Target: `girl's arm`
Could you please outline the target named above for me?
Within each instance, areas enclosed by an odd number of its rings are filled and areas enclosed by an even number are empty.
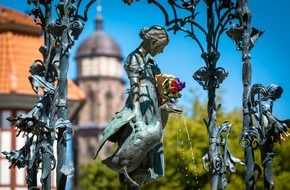
[[[128,80],[130,80],[130,87],[131,85],[130,91],[130,95],[133,108],[133,112],[136,114],[136,118],[137,118],[141,117],[140,100],[139,102],[140,92],[139,81],[139,77],[132,77]]]
[[[136,119],[138,119],[141,117],[140,100],[139,101],[140,93],[140,86],[139,80],[140,82],[140,77],[141,73],[144,68],[144,65],[142,57],[141,58],[139,54],[131,54],[127,59],[124,66],[130,82],[130,97],[131,99],[133,112],[136,114]]]

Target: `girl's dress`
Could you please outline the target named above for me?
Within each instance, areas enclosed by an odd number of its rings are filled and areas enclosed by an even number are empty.
[[[141,119],[148,125],[157,118],[154,118],[156,111],[159,106],[158,99],[158,95],[156,83],[155,78],[155,74],[159,74],[160,70],[157,66],[150,63],[144,58],[143,58],[138,50],[134,50],[127,58],[124,64],[124,68],[127,74],[129,79],[133,77],[139,77],[139,98],[141,113]],[[130,177],[139,184],[147,183],[156,179],[160,177],[164,176],[164,163],[163,146],[161,141],[156,147],[147,154],[139,167],[129,173]],[[130,95],[128,96],[125,107],[132,109],[132,104]],[[124,183],[123,178],[121,173],[120,178],[121,183]]]

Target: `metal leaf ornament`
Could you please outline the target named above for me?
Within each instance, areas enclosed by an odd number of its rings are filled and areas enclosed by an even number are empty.
[[[199,70],[194,73],[193,77],[205,90],[211,87],[214,88],[219,88],[220,85],[223,81],[228,75],[228,73],[225,69],[220,67],[216,68],[212,71],[210,70],[206,67],[201,67]],[[211,84],[210,81],[213,81]]]
[[[83,31],[84,25],[81,21],[77,20],[76,20],[72,22],[70,26],[71,30],[72,30],[71,35],[72,38],[73,36],[73,39],[77,40],[82,31]]]
[[[5,151],[1,152],[6,156],[6,160],[7,158],[10,163],[11,161],[11,164],[9,168],[10,170],[10,168],[14,168],[16,166],[18,168],[24,168],[25,166],[26,160],[25,162],[25,157],[23,155],[21,150],[13,150],[9,152]]]
[[[53,36],[57,37],[61,37],[63,35],[63,31],[68,27],[65,25],[59,23],[61,22],[57,19],[52,20],[48,25],[47,28],[53,35]]]
[[[242,50],[242,41],[244,37],[244,33],[246,28],[245,26],[241,26],[237,24],[232,24],[230,28],[226,31],[226,33],[233,41],[237,48],[237,50]],[[250,41],[250,49],[252,49],[254,47],[255,43],[258,39],[264,32],[265,31],[261,31],[255,28],[251,28]]]
[[[232,124],[227,121],[220,125],[216,128],[215,129],[213,135],[210,139],[210,143],[216,143],[223,151],[223,153],[215,153],[211,156],[214,156],[214,159],[212,159],[213,164],[210,164],[209,155],[208,153],[204,155],[202,159],[205,170],[209,171],[209,165],[213,166],[215,171],[217,171],[221,174],[226,173],[227,168],[228,169],[232,172],[236,172],[235,164],[238,163],[244,166],[244,162],[240,159],[237,158],[232,155],[229,149],[228,144],[228,138],[231,128]],[[220,185],[224,187],[227,183],[226,178],[222,177],[221,181],[222,181]],[[225,137],[222,135],[225,134]]]
[[[274,154],[273,152],[269,152],[266,157],[263,161],[264,170],[265,178],[271,186],[273,190],[275,186],[274,182],[273,173],[273,164]]]
[[[249,148],[247,147],[251,146],[255,149],[257,149],[259,144],[262,144],[263,134],[260,128],[252,126],[247,130],[243,130],[240,134],[239,139],[239,143],[242,148]],[[257,139],[260,139],[260,141],[257,141]]]
[[[55,92],[55,88],[53,83],[57,78],[59,74],[59,69],[54,65],[56,64],[50,64],[49,67],[49,72],[47,72],[46,78],[45,75],[45,70],[46,70],[42,61],[41,60],[37,60],[31,64],[29,72],[31,73],[31,76],[29,76],[29,80],[31,84],[32,88],[37,95],[38,95],[39,99],[41,99],[41,96],[39,90],[40,87],[43,91],[44,92],[50,94],[54,94]]]
[[[264,32],[265,31],[261,31],[255,28],[251,28],[250,41],[250,49],[252,49],[254,47],[255,43],[258,39]]]
[[[272,101],[276,101],[275,100],[280,98],[283,92],[283,88],[282,87],[275,84],[272,84],[266,88],[266,90],[267,94],[266,99],[268,99]]]
[[[234,43],[237,47],[238,50],[241,50],[241,44],[240,44],[243,39],[244,29],[245,29],[244,26],[240,26],[237,24],[233,24],[226,32],[227,35],[232,39]]]

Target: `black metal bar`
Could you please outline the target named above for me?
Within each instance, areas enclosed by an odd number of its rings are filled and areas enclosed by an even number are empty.
[[[250,54],[250,35],[251,13],[248,7],[248,0],[237,0],[237,9],[236,15],[240,22],[240,27],[244,28],[243,32],[242,43],[242,55],[243,67],[242,71],[243,93],[243,100],[242,104],[243,108],[243,130],[246,131],[250,130],[251,124],[251,117],[250,112],[251,108],[249,102],[248,103],[252,79],[251,57]],[[255,165],[253,147],[251,146],[247,146],[244,151],[245,157],[245,162],[246,168],[245,172],[246,190],[252,190],[256,189],[255,184],[255,179],[254,175]],[[248,139],[251,143],[252,139]]]

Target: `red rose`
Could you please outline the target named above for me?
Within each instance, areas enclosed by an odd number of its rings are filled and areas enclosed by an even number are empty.
[[[179,90],[175,87],[171,87],[170,90],[170,91],[172,94],[176,94],[178,91]]]
[[[177,88],[178,86],[177,82],[174,80],[175,81],[171,81],[171,87]]]

